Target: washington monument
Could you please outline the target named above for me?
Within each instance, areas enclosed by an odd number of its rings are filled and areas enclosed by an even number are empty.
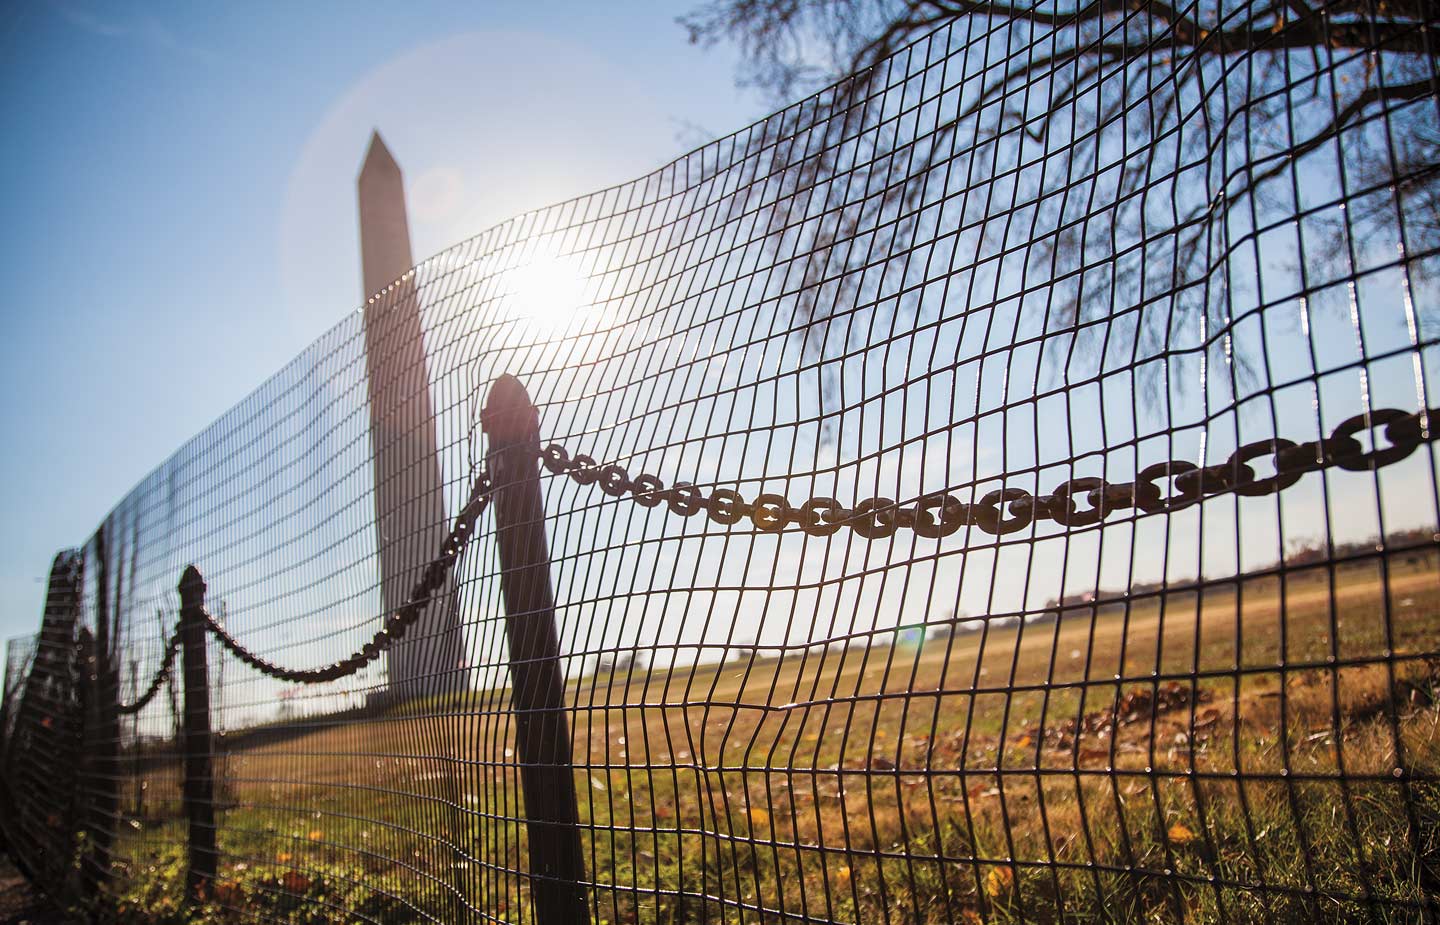
[[[420,305],[415,282],[402,173],[377,132],[373,136],[358,179],[359,224],[365,306],[364,327],[375,488],[374,495],[382,600],[386,617],[395,613],[406,601],[427,564],[436,557],[449,531],[437,445],[437,435],[423,340]],[[389,688],[380,699],[408,699],[466,688],[468,684],[456,589],[451,575],[414,625],[388,651]]]

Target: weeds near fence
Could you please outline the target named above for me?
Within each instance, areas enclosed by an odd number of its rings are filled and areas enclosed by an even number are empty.
[[[873,647],[768,655],[683,672],[572,681],[567,696],[596,708],[576,730],[587,849],[597,883],[633,885],[604,895],[597,922],[741,922],[747,915],[706,898],[721,895],[763,897],[778,910],[811,908],[828,896],[832,919],[878,922],[902,909],[907,922],[1059,921],[1057,909],[1080,920],[1189,922],[1404,920],[1440,876],[1440,787],[1403,782],[1440,773],[1440,659],[1410,657],[1440,648],[1440,553],[1422,552],[1311,569],[1137,602],[1070,608],[1053,620],[931,638],[915,652]],[[425,712],[454,725],[455,761],[470,767],[475,809],[511,821],[509,856],[482,853],[491,864],[523,863],[522,805],[494,800],[504,773],[489,749],[513,746],[466,719],[475,702],[459,696],[361,722],[316,720],[281,740],[225,752],[227,793],[218,897],[226,901],[204,921],[242,921],[242,909],[325,916],[325,908],[373,910],[375,921],[414,921],[446,871],[416,865],[419,877],[396,877],[392,858],[424,856],[426,806],[404,789],[403,742]],[[178,822],[151,821],[133,849],[138,865],[121,906],[143,916],[181,915],[184,866],[174,849],[147,856],[144,847],[181,837]],[[1276,672],[1284,633],[1286,663],[1323,665],[1333,642],[1350,654],[1379,650],[1386,602],[1402,615],[1394,623],[1397,663]],[[842,695],[822,708],[787,708],[767,695],[799,677]],[[667,705],[666,688],[705,685],[731,710]],[[1165,676],[1228,670],[1236,660],[1255,674],[1200,682],[1137,681],[1152,664]],[[498,890],[466,900],[506,913],[526,907],[524,890]],[[883,697],[897,659],[914,667],[906,700]],[[364,789],[335,786],[360,761],[378,771]],[[1309,882],[1333,894],[1370,899],[1317,902]],[[1115,658],[1080,665],[1076,653],[1109,651]],[[477,825],[468,848],[479,855],[485,831]],[[164,774],[149,777],[153,802],[163,790]],[[1410,811],[1417,813],[1419,844],[1412,843]]]

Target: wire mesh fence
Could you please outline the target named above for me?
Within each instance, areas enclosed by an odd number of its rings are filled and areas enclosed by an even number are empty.
[[[937,27],[872,68],[633,182],[518,217],[419,264],[185,446],[121,500],[83,549],[57,558],[40,635],[11,643],[4,692],[4,832],[19,860],[48,891],[124,921],[207,914],[218,921],[516,922],[1429,921],[1440,915],[1440,493],[1432,441],[1440,232],[1439,24],[1429,4],[1168,4],[1145,0],[1061,10],[973,3],[908,7]],[[490,407],[503,381],[519,431]]]

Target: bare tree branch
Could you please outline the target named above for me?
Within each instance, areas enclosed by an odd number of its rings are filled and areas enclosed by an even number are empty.
[[[829,320],[859,303],[860,291],[820,297],[820,286],[865,276],[838,266],[863,238],[876,261],[905,250],[902,240],[925,207],[932,178],[952,168],[958,138],[971,160],[995,148],[1007,131],[1048,147],[1058,129],[1070,165],[1099,160],[1103,139],[1130,134],[1102,205],[1092,203],[1102,172],[1065,174],[1063,195],[1014,189],[1004,209],[1035,211],[1026,267],[1050,267],[1056,277],[1106,266],[1112,293],[1087,287],[1100,313],[1112,311],[1121,285],[1143,291],[1145,266],[1159,256],[1181,308],[1146,322],[1139,341],[1162,347],[1187,313],[1213,310],[1186,294],[1215,267],[1213,236],[1231,210],[1343,135],[1358,133],[1404,109],[1424,125],[1426,108],[1409,105],[1437,94],[1440,5],[1427,0],[1276,0],[1271,4],[1179,4],[1172,0],[1092,0],[1071,6],[1023,6],[1001,0],[716,0],[683,21],[697,43],[729,38],[742,44],[752,82],[784,94],[821,75],[849,74],[821,93],[809,110],[807,153],[792,161],[793,145],[758,166],[787,188],[769,208],[769,228],[803,255],[807,296],[796,307],[803,350],[813,350]],[[950,96],[954,110],[923,130],[917,123],[903,134],[889,109],[872,104],[879,81],[904,80],[909,61],[927,62],[930,54],[969,56],[971,49],[953,44],[966,20],[982,23],[980,49],[1008,28],[1028,52],[1006,62],[1003,71],[964,97]],[[1440,211],[1440,138],[1412,132],[1412,144],[1390,182],[1418,209]],[[821,194],[844,205],[821,213],[803,247],[793,241],[805,197]],[[1236,129],[1236,119],[1264,127],[1283,114],[1299,139],[1268,145]],[[1217,190],[1180,183],[1180,171],[1211,163],[1224,168]],[[1158,186],[1169,188],[1170,214],[1153,214],[1147,203]],[[1010,225],[1003,212],[974,219],[980,234]],[[1121,264],[1120,238],[1148,259]],[[1415,225],[1440,243],[1440,219]],[[1308,51],[1312,65],[1293,74],[1296,51]],[[1370,80],[1382,60],[1389,80]],[[1077,304],[1067,323],[1079,324],[1083,316]],[[1019,160],[1006,183],[1018,182]],[[1041,208],[1052,212],[1036,226]]]

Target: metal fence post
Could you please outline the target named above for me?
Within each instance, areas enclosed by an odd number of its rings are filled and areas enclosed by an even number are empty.
[[[183,799],[188,820],[188,844],[189,852],[186,893],[190,899],[202,899],[206,883],[216,878],[217,866],[212,747],[204,600],[206,585],[194,565],[187,567],[180,581],[184,701],[184,776]]]
[[[85,673],[88,699],[85,721],[87,754],[82,760],[92,768],[87,787],[90,804],[87,810],[86,829],[90,840],[82,877],[89,899],[96,899],[111,879],[112,845],[120,811],[120,770],[119,674],[114,665],[114,632],[118,630],[120,594],[118,579],[115,590],[115,612],[111,608],[107,526],[102,525],[95,535],[97,582],[94,636]]]
[[[492,385],[481,419],[488,442],[487,460],[491,482],[508,642],[517,751],[526,813],[531,874],[546,880],[533,883],[531,891],[539,925],[584,925],[589,919],[570,738],[564,706],[564,692],[538,465],[539,429],[537,412],[521,382],[504,374]]]

